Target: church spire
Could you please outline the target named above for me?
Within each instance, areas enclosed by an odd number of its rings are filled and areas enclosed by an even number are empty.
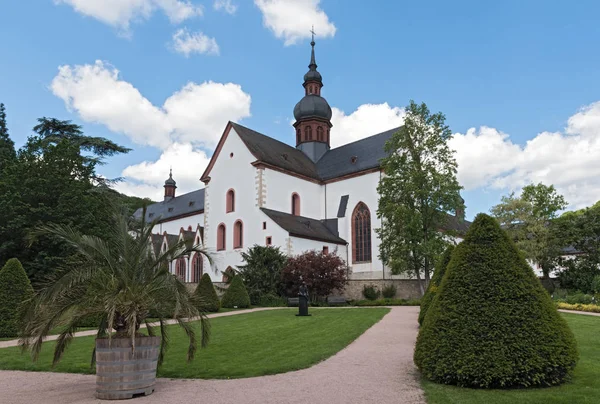
[[[294,116],[296,120],[294,124],[296,131],[296,147],[304,152],[309,158],[315,162],[323,156],[330,148],[330,133],[332,112],[331,108],[327,102],[321,95],[321,90],[323,86],[321,74],[317,70],[317,66],[315,58],[315,52],[314,29],[310,31],[312,35],[311,46],[311,57],[309,66],[309,70],[304,76],[304,81],[303,86],[305,90],[305,95],[296,105],[294,109]]]

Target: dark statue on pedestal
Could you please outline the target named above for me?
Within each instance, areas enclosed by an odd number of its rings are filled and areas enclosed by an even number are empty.
[[[299,312],[296,316],[311,316],[308,312],[308,306],[309,298],[308,289],[305,282],[303,282],[299,289],[298,295],[299,299]]]

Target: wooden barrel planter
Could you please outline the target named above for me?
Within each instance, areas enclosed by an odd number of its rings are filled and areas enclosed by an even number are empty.
[[[96,339],[96,397],[100,399],[129,399],[139,395],[150,395],[154,390],[158,357],[160,346],[160,337],[137,337],[135,341],[135,351],[132,350],[132,340],[128,338],[114,338],[110,341],[106,338]]]

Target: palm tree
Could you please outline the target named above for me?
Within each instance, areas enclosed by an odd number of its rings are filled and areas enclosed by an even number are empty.
[[[23,328],[20,342],[23,349],[31,349],[34,361],[38,358],[44,339],[54,327],[64,327],[57,340],[54,352],[53,365],[58,362],[71,341],[81,321],[92,316],[98,319],[98,338],[130,338],[133,352],[141,325],[145,324],[149,336],[154,336],[156,331],[149,321],[151,316],[158,324],[161,338],[158,365],[162,363],[169,340],[168,335],[167,319],[174,319],[185,332],[189,340],[187,355],[188,361],[193,359],[197,346],[197,336],[194,328],[187,320],[199,318],[201,329],[201,345],[206,346],[209,338],[209,323],[196,297],[189,293],[182,281],[168,271],[168,262],[194,251],[206,256],[212,264],[211,257],[202,246],[196,245],[188,248],[183,241],[160,253],[155,254],[149,241],[156,222],[145,223],[145,208],[140,222],[123,216],[116,216],[114,230],[104,238],[80,234],[68,226],[46,225],[39,228],[33,237],[42,234],[62,240],[76,251],[75,258],[62,268],[41,288],[37,291],[23,312],[22,319]]]

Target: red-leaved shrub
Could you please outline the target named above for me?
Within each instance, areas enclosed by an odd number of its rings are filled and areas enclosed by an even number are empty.
[[[346,285],[348,276],[348,268],[344,261],[334,252],[325,254],[319,251],[311,250],[295,257],[289,258],[286,265],[282,271],[281,276],[282,283],[288,297],[297,295],[299,287],[305,281],[312,301],[325,298],[337,289],[341,289]]]

